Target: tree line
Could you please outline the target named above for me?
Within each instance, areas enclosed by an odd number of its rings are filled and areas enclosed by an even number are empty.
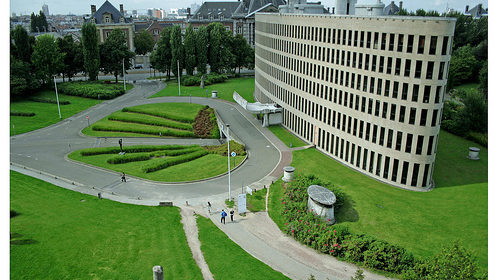
[[[31,19],[30,26],[31,32],[47,32],[48,30],[48,23],[45,14],[41,11],[40,10],[39,15],[34,15],[36,14],[32,13],[30,19]]]

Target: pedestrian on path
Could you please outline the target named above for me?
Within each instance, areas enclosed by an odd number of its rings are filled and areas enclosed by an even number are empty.
[[[223,210],[222,209],[221,216],[221,223],[224,223],[225,225],[225,218],[227,215],[227,213]]]
[[[98,199],[102,199],[102,196],[100,191],[98,194]]]
[[[210,215],[211,211],[211,204],[208,200],[208,212]]]
[[[126,173],[122,172],[121,180],[122,182],[126,182],[126,179],[125,174]]]
[[[118,143],[119,143],[120,148],[121,152],[123,152],[122,145],[123,142],[122,139],[119,139]]]
[[[230,213],[231,222],[233,222],[234,210],[231,210]]]

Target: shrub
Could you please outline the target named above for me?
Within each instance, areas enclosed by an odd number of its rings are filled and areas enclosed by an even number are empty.
[[[212,154],[217,154],[223,156],[227,156],[227,144],[220,144],[222,145],[210,146],[204,146],[203,148]],[[230,142],[230,151],[232,152],[234,151],[237,155],[242,156],[246,155],[245,147],[244,145],[239,143],[232,140]]]
[[[107,160],[107,163],[112,164],[120,164],[129,162],[142,161],[148,160],[151,158],[150,157],[149,153],[143,153],[139,154],[131,154],[119,155],[112,157]]]
[[[11,111],[10,114],[10,116],[18,116],[27,117],[31,117],[35,116],[35,113],[33,112],[21,112]]]
[[[147,152],[151,152],[161,150],[172,150],[183,149],[191,147],[200,147],[196,145],[187,146],[179,145],[155,145],[157,146],[149,145],[141,145],[139,146],[127,146],[123,147],[123,151],[128,153]],[[82,156],[88,156],[104,154],[112,154],[121,152],[120,147],[101,147],[97,148],[90,148],[81,150],[80,152]]]
[[[174,121],[166,119],[165,120],[159,119],[146,119],[138,118],[134,116],[131,114],[125,114],[117,115],[119,114],[115,114],[108,117],[108,120],[111,120],[132,123],[137,123],[157,126],[168,127],[180,129],[185,130],[192,130],[193,128],[192,124],[186,123],[174,122]]]
[[[77,96],[96,99],[111,99],[116,97],[125,93],[125,91],[122,84],[107,84],[97,81],[98,82],[80,81],[74,81],[72,82],[67,82],[58,84],[58,88],[61,93],[68,95]]]
[[[168,128],[162,127],[150,127],[130,126],[126,126],[107,124],[95,124],[92,126],[92,130],[97,131],[104,131],[123,132],[136,133],[141,134],[158,135],[161,133],[162,136],[185,137],[191,138],[196,136],[192,131],[180,130],[173,130]]]
[[[167,112],[158,112],[156,111],[154,112],[145,108],[130,107],[126,107],[122,109],[122,112],[131,112],[140,113],[148,115],[160,117],[186,123],[192,123],[194,119],[186,118],[188,117],[174,115]]]
[[[200,85],[201,81],[201,77],[197,76],[183,76],[181,79],[181,84],[184,86],[196,86]]]
[[[55,99],[47,98],[33,97],[28,100],[30,100],[36,102],[44,103],[57,104],[57,100]],[[67,105],[71,103],[69,101],[65,101],[59,100],[59,104],[62,105]]]
[[[224,74],[211,73],[206,75],[205,76],[204,84],[205,86],[223,82],[227,80],[228,76]],[[199,86],[201,83],[201,75],[197,74],[198,75],[191,76],[187,75],[182,77],[181,80],[181,84],[184,86]]]
[[[195,159],[199,158],[209,153],[205,150],[201,150],[190,153],[182,155],[174,158],[168,158],[147,164],[142,167],[143,172],[148,173],[150,173],[156,171],[175,165],[194,160]]]

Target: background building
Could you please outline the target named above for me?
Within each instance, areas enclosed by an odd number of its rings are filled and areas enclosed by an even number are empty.
[[[283,107],[284,125],[302,139],[316,145],[317,149],[345,165],[376,179],[395,186],[412,189],[429,187],[433,184],[432,177],[441,118],[455,24],[455,18],[405,17],[379,17],[289,14],[259,14],[256,18],[255,73],[255,97],[262,103],[274,102]]]
[[[45,16],[49,16],[49,9],[47,4],[45,4],[42,6],[42,10]]]

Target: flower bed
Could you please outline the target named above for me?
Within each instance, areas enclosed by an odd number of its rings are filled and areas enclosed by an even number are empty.
[[[215,114],[214,109],[206,106],[200,110],[194,120],[193,126],[193,130],[194,134],[198,137],[205,138],[212,138],[216,139],[219,138],[219,131],[217,123],[216,115]]]

